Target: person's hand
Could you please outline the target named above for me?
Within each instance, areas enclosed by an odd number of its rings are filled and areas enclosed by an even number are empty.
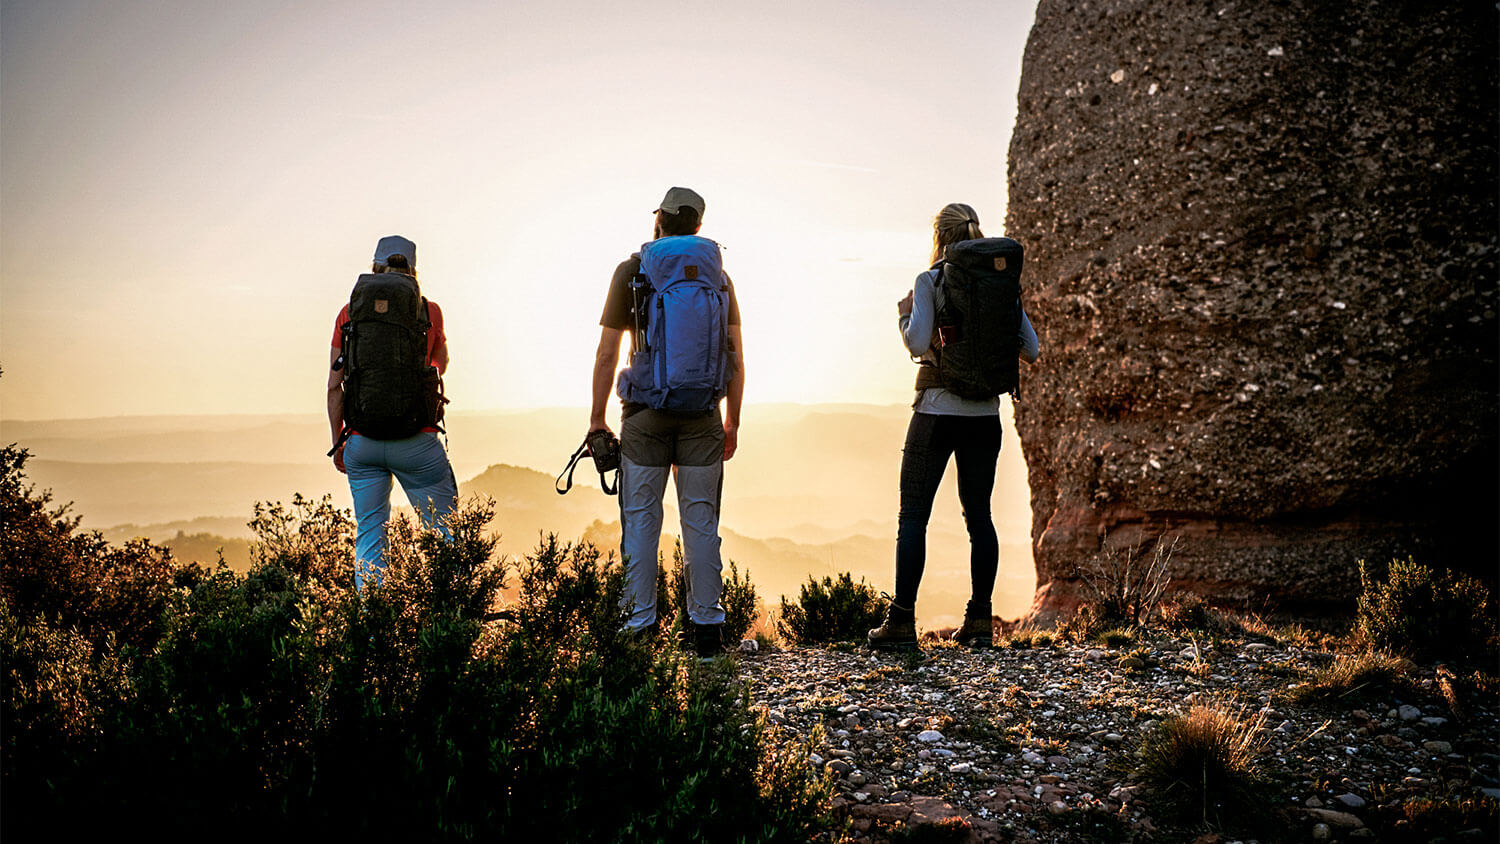
[[[913,293],[909,292],[897,304],[899,316],[908,316],[912,313],[913,299]]]
[[[728,461],[733,457],[737,449],[737,426],[731,426],[726,424],[724,430],[725,437],[724,442],[723,460]]]
[[[347,474],[347,470],[344,461],[344,454],[345,444],[339,444],[332,457],[335,467],[342,473]]]

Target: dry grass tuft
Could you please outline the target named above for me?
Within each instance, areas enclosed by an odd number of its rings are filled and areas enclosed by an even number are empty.
[[[1264,713],[1245,718],[1244,710],[1221,703],[1194,706],[1186,715],[1167,720],[1147,737],[1139,753],[1140,763],[1137,775],[1169,805],[1200,811],[1204,819],[1229,807],[1246,804],[1256,782],[1256,765],[1263,751]]]
[[[1308,682],[1290,691],[1287,698],[1293,703],[1300,705],[1329,704],[1353,698],[1384,697],[1395,691],[1411,691],[1413,686],[1410,676],[1412,665],[1408,660],[1377,653],[1365,653],[1356,655],[1339,657],[1330,665],[1316,671]]]

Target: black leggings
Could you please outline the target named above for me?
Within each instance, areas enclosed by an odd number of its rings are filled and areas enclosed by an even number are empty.
[[[914,607],[926,557],[926,531],[936,493],[950,456],[956,457],[959,496],[971,546],[970,562],[972,595],[969,607],[988,614],[998,566],[998,541],[991,515],[990,502],[1003,432],[998,415],[971,417],[913,413],[903,451],[900,478],[900,503],[896,557],[896,603],[905,607]]]

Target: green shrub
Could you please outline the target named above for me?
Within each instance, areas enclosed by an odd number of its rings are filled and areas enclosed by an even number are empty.
[[[138,539],[119,547],[111,547],[97,531],[78,531],[79,517],[67,515],[68,505],[52,507],[50,492],[37,492],[25,482],[23,470],[30,453],[11,444],[0,450],[0,595],[19,624],[30,624],[42,618],[55,627],[70,629],[100,647],[107,636],[120,645],[142,650],[151,647],[161,635],[161,615],[180,588],[198,580],[206,573],[196,565],[178,566],[167,549]]]
[[[1263,750],[1262,730],[1266,718],[1262,713],[1248,718],[1222,704],[1193,706],[1186,715],[1166,720],[1146,737],[1140,749],[1137,776],[1154,790],[1160,800],[1167,806],[1186,811],[1205,820],[1247,804],[1257,783],[1256,767]]]
[[[807,747],[775,744],[732,668],[704,666],[671,648],[656,652],[622,634],[621,571],[589,546],[565,546],[550,537],[512,570],[495,556],[486,507],[466,503],[449,521],[447,536],[398,520],[392,523],[384,578],[360,596],[349,588],[348,515],[330,506],[296,499],[292,508],[257,508],[255,565],[247,576],[222,568],[167,595],[150,649],[124,650],[107,632],[97,644],[73,626],[23,621],[0,602],[0,655],[4,660],[4,834],[22,839],[42,833],[65,839],[123,829],[150,829],[169,840],[210,829],[298,838],[334,835],[422,840],[807,841],[825,827],[830,786],[806,764]],[[484,621],[511,574],[520,582],[505,622]]]
[[[869,630],[880,625],[883,619],[884,603],[878,592],[861,578],[858,584],[854,583],[850,572],[843,572],[835,578],[826,576],[819,582],[810,576],[808,582],[801,587],[797,603],[791,604],[782,596],[778,625],[780,632],[793,641],[804,644],[824,644],[838,642],[863,642]]]
[[[1495,607],[1484,584],[1467,575],[1428,568],[1409,559],[1392,561],[1383,580],[1376,580],[1363,561],[1359,562],[1362,591],[1357,603],[1356,632],[1377,649],[1425,661],[1450,659],[1493,664],[1497,649]]]
[[[1163,624],[1167,629],[1179,632],[1191,630],[1209,630],[1213,624],[1213,620],[1208,603],[1200,596],[1192,593],[1185,593],[1162,605],[1160,611]]]

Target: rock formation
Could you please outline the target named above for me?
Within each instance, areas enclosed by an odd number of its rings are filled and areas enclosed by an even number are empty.
[[[1024,301],[1041,338],[1043,360],[1024,372],[1017,424],[1029,466],[1038,585],[1036,614],[1046,620],[1089,592],[1078,572],[1108,551],[1181,536],[1170,567],[1174,585],[1251,608],[1302,610],[1352,605],[1358,560],[1380,563],[1407,554],[1495,576],[1497,517],[1497,159],[1497,12],[1492,3],[1431,4],[1382,0],[1041,0],[1025,54],[1018,117],[1010,149],[1007,233],[1028,247]]]

